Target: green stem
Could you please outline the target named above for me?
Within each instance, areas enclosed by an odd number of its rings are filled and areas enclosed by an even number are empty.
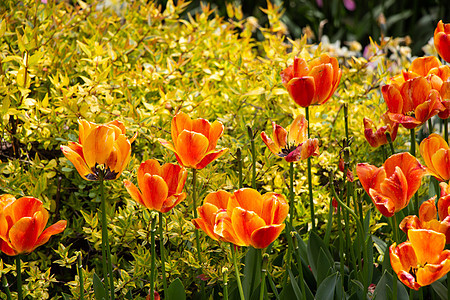
[[[308,188],[309,194],[310,210],[311,214],[312,230],[316,230],[315,223],[315,211],[313,198],[312,185],[312,173],[311,168],[312,170],[311,161],[311,157],[308,157],[307,161],[308,177]],[[309,121],[310,117],[309,116],[309,106],[305,108],[306,119],[308,123],[308,138],[310,138],[310,126]]]
[[[293,162],[290,162],[289,167],[289,178],[290,176],[289,191],[290,198],[289,205],[290,223],[292,227],[293,229],[294,227],[293,223],[294,207],[294,164]]]
[[[326,230],[324,239],[324,243],[328,246],[329,246],[329,240],[331,232],[332,227],[333,213],[334,209],[332,204],[333,200],[333,197],[330,197],[329,209],[328,214],[328,218]]]
[[[101,200],[101,207],[102,241],[101,245],[102,253],[102,263],[103,277],[103,281],[105,288],[107,294],[109,294],[108,275],[107,263],[106,244],[108,244],[108,239],[106,215],[106,206],[104,194],[104,181],[102,176],[100,179],[100,184],[99,189]]]
[[[224,288],[224,293],[223,291],[224,299],[224,300],[228,300],[228,269],[224,267],[222,270],[223,274]]]
[[[447,273],[447,296],[448,294],[447,299],[450,299],[450,273]]]
[[[11,291],[10,293],[9,285],[7,281],[6,274],[3,274],[2,277],[2,286],[5,293],[7,297],[7,300],[12,300]]]
[[[167,282],[165,268],[165,251],[164,244],[163,225],[163,220],[164,216],[160,211],[159,214],[159,228],[160,248],[161,264],[163,280],[164,295],[165,299],[169,299],[169,296],[167,290]]]
[[[255,189],[256,189],[256,151],[255,144],[251,127],[248,124],[247,126],[247,130],[251,143],[252,164],[252,188]]]
[[[267,270],[268,260],[268,255],[266,254],[262,254],[262,249],[257,250],[260,251],[262,258],[262,270],[261,268],[262,275],[260,289],[260,295],[259,300],[263,300],[264,299],[265,291],[265,283]]]
[[[381,145],[382,153],[384,162],[385,160],[386,162],[387,156],[385,146],[386,145]]]
[[[393,219],[393,229],[394,239],[395,243],[399,244],[400,243],[398,233],[398,226],[396,214],[394,212]]]
[[[245,300],[244,292],[243,291],[242,284],[240,278],[239,268],[237,263],[236,252],[234,248],[234,244],[230,243],[230,247],[232,254],[233,262],[235,270],[236,278],[239,292],[241,300]]]
[[[197,196],[196,192],[197,178],[197,169],[193,169],[192,188],[193,209],[194,220],[198,217],[197,210]],[[201,252],[201,247],[199,235],[199,232],[197,228],[195,228],[195,234],[197,249],[197,258],[201,267],[203,263]],[[205,292],[204,283],[202,279],[201,282],[201,289],[202,299],[205,299]]]
[[[340,260],[341,286],[344,286],[344,278],[345,274],[344,269],[344,259],[343,254],[344,256],[343,242],[344,244],[342,231],[341,216],[341,208],[338,204],[337,211],[338,233],[339,235],[339,256]],[[331,188],[334,189],[334,188],[335,187]]]
[[[79,252],[78,255],[77,259],[78,261],[77,267],[79,279],[80,289],[80,300],[83,300],[84,298],[84,285],[83,274],[82,261],[81,252]]]
[[[390,148],[391,152],[391,155],[394,155],[395,154],[395,150],[393,145],[393,141],[392,140],[389,132],[386,132],[386,136],[389,143]]]
[[[447,143],[448,143],[448,138],[449,134],[448,129],[448,119],[444,119],[444,138]]]
[[[240,190],[243,186],[243,182],[242,167],[242,159],[241,148],[238,148],[237,151],[238,169],[239,187]]]
[[[428,119],[427,126],[428,124],[428,132],[429,130],[428,134],[430,135],[433,131],[432,120],[430,119],[432,118]]]
[[[108,275],[104,279],[106,288],[107,284],[107,277],[109,274],[110,283],[109,281],[110,295],[110,300],[114,300],[115,297],[114,292],[114,280],[112,270],[112,264],[110,246],[108,236],[108,232],[106,216],[106,202],[104,190],[104,180],[102,177],[100,180],[101,206],[102,212],[102,253],[106,251],[107,258],[107,262],[103,262],[107,265],[107,269]]]
[[[22,289],[22,285],[21,266],[21,255],[19,254],[20,255],[16,255],[16,264],[17,282],[17,288],[18,300],[22,300],[23,298]]]
[[[413,128],[411,129],[410,130],[410,154],[413,156],[415,156],[415,152],[416,152],[415,148],[416,143],[415,136],[415,129]]]
[[[393,300],[397,300],[397,275],[394,271],[393,273],[393,282],[392,280],[393,284]]]
[[[154,300],[155,282],[155,268],[156,270],[155,263],[155,233],[156,221],[156,217],[152,216],[151,219],[151,265],[151,269],[150,282],[151,280],[150,292],[151,300]]]

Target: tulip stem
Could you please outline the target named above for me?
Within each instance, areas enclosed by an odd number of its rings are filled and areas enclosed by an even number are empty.
[[[256,189],[256,151],[254,139],[252,130],[250,126],[248,125],[247,124],[247,129],[248,135],[250,139],[251,145],[252,163],[252,188],[255,189]]]
[[[7,297],[7,300],[12,300],[11,291],[10,293],[9,285],[7,281],[6,274],[3,274],[2,277],[2,284],[3,290],[4,290]]]
[[[259,300],[264,300],[265,290],[265,283],[267,270],[268,262],[268,254],[262,254],[263,250],[261,249],[258,250],[261,252],[262,260],[262,267],[261,272],[262,270],[262,275],[260,287],[260,295]]]
[[[394,239],[395,243],[399,244],[400,243],[398,233],[398,226],[396,214],[394,212],[393,219],[393,231]]]
[[[241,148],[238,148],[236,153],[238,164],[238,174],[239,184],[238,188],[241,189],[243,187],[243,183],[242,166],[242,159]]]
[[[223,294],[224,298],[222,299],[227,300],[228,300],[228,269],[223,268],[222,270],[223,272],[224,289]]]
[[[448,119],[444,119],[444,138],[448,145],[448,138],[449,134],[448,129]]]
[[[450,299],[450,273],[447,273],[447,296],[448,294],[447,299]]]
[[[77,262],[77,267],[79,280],[80,288],[80,300],[83,300],[84,298],[84,285],[82,263],[82,259],[81,252],[78,253]]]
[[[245,300],[245,298],[244,294],[240,277],[239,267],[238,267],[236,255],[236,250],[233,248],[235,247],[234,244],[230,243],[230,247],[232,254],[233,262],[235,270],[237,283],[240,296],[240,298],[241,300]]]
[[[196,192],[197,178],[197,169],[193,169],[192,186],[193,211],[194,219],[197,219],[198,215],[197,214],[197,202],[196,204],[197,196]],[[195,228],[195,234],[197,249],[197,255],[200,266],[202,265],[201,246],[200,242],[199,233],[197,228]],[[204,283],[201,279],[201,289],[202,299],[205,299],[205,296]]]
[[[410,154],[415,157],[416,150],[415,147],[416,149],[415,129],[413,128],[411,129],[410,130],[410,144],[411,142],[410,149]],[[414,195],[414,199],[413,208],[415,203],[414,213],[415,215],[419,215],[419,200],[417,192]]]
[[[151,267],[150,284],[151,282],[150,290],[150,294],[151,300],[154,300],[154,294],[155,272],[155,233],[156,221],[156,217],[152,215],[151,220]]]
[[[389,132],[386,132],[386,136],[389,143],[390,148],[391,152],[391,155],[394,155],[395,153],[395,148],[394,148],[392,139]]]
[[[159,231],[160,245],[161,265],[163,280],[164,294],[164,298],[169,300],[169,296],[167,290],[167,282],[165,268],[165,251],[164,244],[163,225],[163,220],[164,216],[160,211],[159,214]]]
[[[311,161],[311,156],[307,158],[308,179],[308,188],[309,194],[310,210],[311,214],[312,230],[316,230],[315,223],[315,214],[314,209],[315,211],[313,198],[312,183],[312,173],[311,168],[312,170]],[[308,125],[308,138],[311,138],[310,133],[310,124],[309,107],[306,107],[305,110],[306,118]]]
[[[105,288],[108,292],[108,274],[110,280],[109,284],[110,292],[110,299],[114,300],[114,281],[112,271],[112,267],[111,254],[109,242],[108,237],[108,232],[106,216],[106,202],[104,190],[104,179],[101,175],[100,180],[100,188],[101,204],[102,226],[102,248],[104,275],[104,280]]]
[[[289,187],[289,191],[290,199],[289,204],[290,224],[293,229],[294,227],[293,223],[293,219],[294,209],[293,211],[294,205],[294,181],[294,163],[292,162],[290,162],[289,167],[290,165],[289,172],[290,180]]]
[[[22,300],[23,298],[22,289],[22,285],[21,266],[21,255],[19,254],[17,255],[16,256],[16,264],[17,282],[17,288],[18,300]]]

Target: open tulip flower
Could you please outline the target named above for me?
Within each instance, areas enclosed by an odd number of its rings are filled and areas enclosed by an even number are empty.
[[[430,230],[424,229],[412,229],[408,231],[408,241],[401,243],[397,247],[395,243],[390,246],[390,259],[393,270],[397,275],[400,281],[410,288],[417,290],[422,286],[426,286],[441,278],[450,271],[450,250],[444,250],[445,244],[445,238],[444,234]]]
[[[424,77],[415,77],[404,82],[400,85],[395,82],[382,86],[382,93],[388,108],[388,116],[393,121],[401,124],[408,129],[412,129],[422,124],[435,115],[445,110],[445,108],[441,102],[441,97],[439,91],[433,89],[429,81]]]
[[[323,104],[329,100],[336,90],[340,81],[342,73],[338,63],[337,59],[326,54],[322,54],[321,56],[308,62],[302,58],[295,57],[293,64],[289,66],[281,72],[282,83],[287,89],[290,95],[295,102],[302,107],[308,107],[311,105],[319,105]]]
[[[381,120],[387,125],[382,126],[378,129],[372,120],[368,118],[363,118],[364,130],[364,134],[366,139],[371,146],[375,148],[388,143],[389,142],[385,133],[389,133],[392,141],[396,139],[399,123],[394,122],[390,120],[386,113],[381,116]]]
[[[450,63],[450,24],[444,24],[441,19],[438,23],[434,33],[434,44],[436,49],[438,53],[445,61]]]
[[[174,152],[178,162],[186,168],[203,169],[207,165],[227,152],[227,148],[216,150],[217,141],[222,136],[224,127],[222,123],[218,121],[214,121],[211,125],[207,120],[201,118],[193,120],[186,114],[180,111],[172,120],[171,129],[172,140],[173,144],[163,139],[159,139],[159,142],[168,149]]]
[[[252,246],[258,249],[266,248],[276,239],[285,227],[283,222],[288,214],[289,207],[284,196],[276,193],[267,193],[263,195],[259,194],[256,190],[248,188],[244,188],[236,191],[232,194],[224,191],[215,192],[208,194],[204,200],[203,205],[197,208],[199,214],[199,218],[192,220],[196,227],[201,229],[212,238],[216,240],[221,240],[232,243],[238,246]]]
[[[131,153],[131,144],[137,136],[137,133],[129,140],[126,136],[126,130],[122,122],[115,120],[105,124],[97,124],[83,120],[79,120],[79,143],[71,142],[66,146],[60,146],[63,153],[73,164],[79,173],[84,179],[93,181],[101,179],[108,180],[116,179],[126,167],[130,159]]]
[[[161,166],[155,159],[151,159],[141,163],[138,169],[137,177],[139,189],[132,183],[128,180],[124,180],[124,184],[127,190],[133,199],[151,210],[155,210],[164,213],[168,212],[176,205],[186,198],[186,194],[182,191],[187,177],[187,173],[186,169],[177,165],[168,163]]]
[[[308,123],[303,115],[299,115],[292,123],[288,131],[274,122],[272,122],[273,132],[273,139],[270,139],[265,132],[260,133],[264,142],[268,147],[271,152],[278,156],[283,158],[288,162],[292,162],[306,159],[309,157],[319,155],[319,142],[317,138],[313,139],[308,139],[307,132]]]
[[[408,153],[401,153],[390,156],[380,168],[366,163],[359,163],[356,168],[359,179],[364,189],[368,193],[377,209],[386,217],[390,217],[407,206],[411,198],[420,186],[421,180],[425,173],[425,169],[416,158]]]
[[[427,229],[442,233],[446,236],[446,244],[450,244],[450,217],[448,213],[448,209],[450,208],[450,196],[444,197],[439,199],[438,205],[439,213],[439,220],[437,219],[438,213],[435,203],[436,195],[434,197],[422,203],[419,210],[419,218],[415,215],[406,216],[402,221],[399,226],[401,230],[407,234],[409,230],[414,229]]]
[[[428,174],[434,176],[437,180],[442,181],[448,181],[450,178],[450,149],[447,143],[440,135],[433,133],[426,138],[420,143],[419,148],[421,155],[424,159],[427,171]]]
[[[38,247],[44,244],[49,240],[51,236],[62,232],[66,227],[67,221],[61,220],[45,229],[49,216],[48,211],[43,207],[43,203],[39,200],[33,197],[23,197],[16,199],[13,195],[5,194],[0,197],[0,251],[10,256],[29,253],[33,251]]]

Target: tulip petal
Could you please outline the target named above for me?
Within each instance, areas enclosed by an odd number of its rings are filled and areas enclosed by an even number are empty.
[[[82,155],[82,146],[78,144],[70,142],[69,141],[69,146],[62,146],[60,147],[62,151],[65,156],[74,166],[78,172],[80,176],[87,180],[89,180],[87,176],[92,173],[92,172],[86,163],[84,159],[80,154],[79,151],[75,151],[74,149],[76,149],[80,150]]]
[[[87,136],[83,145],[83,152],[85,160],[87,165],[91,168],[95,167],[97,164],[101,165],[105,163],[109,157],[113,148],[114,140],[115,138],[113,134],[114,130],[104,125],[101,125],[91,131],[91,133]]]
[[[58,234],[65,230],[67,224],[67,220],[61,220],[56,223],[50,226],[43,231],[36,243],[34,248],[38,247],[44,244],[49,240],[52,235]]]
[[[141,163],[138,169],[137,174],[138,184],[140,188],[143,184],[143,179],[145,174],[147,173],[151,175],[155,175],[162,176],[162,172],[161,167],[158,161],[154,159],[149,159],[144,162]]]
[[[273,140],[269,138],[265,132],[262,132],[261,135],[261,137],[263,141],[267,146],[272,153],[276,155],[278,155],[281,151],[281,149],[278,144],[276,144]]]
[[[244,209],[240,207],[236,207],[232,212],[231,218],[231,222],[235,233],[238,238],[246,245],[252,245],[252,239],[251,237],[254,231],[262,227],[266,226],[264,221],[258,214],[253,211],[249,211]]]
[[[293,162],[301,160],[304,160],[312,156],[317,156],[320,154],[319,151],[319,141],[316,137],[315,139],[309,139],[304,142],[298,146],[295,150],[289,153],[284,159],[288,162]]]
[[[224,129],[224,127],[222,123],[218,121],[214,121],[210,126],[209,130],[208,135],[204,135],[208,137],[209,143],[208,152],[212,151],[216,148],[218,139],[222,136]]]
[[[175,194],[167,197],[165,201],[162,204],[161,209],[160,207],[160,212],[165,213],[169,211],[174,207],[177,205],[186,198],[186,193],[178,193],[180,194]]]
[[[316,89],[315,85],[314,78],[310,76],[304,76],[306,77],[294,78],[287,83],[287,89],[290,95],[295,102],[302,107],[307,107],[311,105],[315,94]]]
[[[282,126],[278,125],[274,122],[272,122],[273,134],[273,140],[276,145],[280,148],[284,148],[287,144],[287,132]]]
[[[422,223],[423,222],[428,222],[432,220],[437,218],[437,211],[435,203],[436,196],[434,196],[434,197],[422,203],[419,210],[419,217]]]
[[[132,183],[128,180],[124,180],[124,185],[126,189],[132,198],[134,200],[138,203],[145,206],[142,195],[138,188]]]
[[[186,114],[184,112],[180,112],[176,114],[172,120],[171,125],[171,130],[172,140],[174,144],[174,148],[177,148],[178,137],[181,133],[184,130],[191,131],[192,129],[192,121],[190,117]],[[174,151],[175,153],[175,150],[171,150]],[[164,143],[163,146],[165,146]]]
[[[262,210],[261,217],[265,222],[267,224],[279,224],[283,223],[289,212],[289,206],[284,196],[280,194],[276,193],[267,193],[262,195],[263,201],[262,206],[263,204]]]
[[[197,165],[204,157],[208,148],[209,142],[207,138],[203,135],[192,131],[183,130],[179,135],[177,139],[177,153],[182,162],[182,165],[186,167],[196,168]]]
[[[226,210],[221,210],[217,213],[216,217],[214,229],[214,233],[221,237],[224,240],[238,246],[247,246],[250,244],[247,244],[239,238],[235,231],[234,227],[232,223],[231,219],[227,213]]]
[[[407,197],[408,184],[405,175],[399,167],[395,166],[394,174],[384,180],[380,185],[380,190],[384,197],[390,198],[394,202],[395,208],[395,212],[397,212],[404,208],[408,204],[409,200]]]
[[[195,166],[195,169],[202,169],[208,165],[210,163],[215,160],[219,158],[223,155],[228,151],[228,148],[225,148],[220,150],[206,154],[202,160]]]
[[[145,173],[143,180],[143,184],[140,188],[142,192],[142,196],[144,204],[147,208],[156,210],[161,212],[161,208],[168,195],[168,188],[166,183],[163,178],[157,175],[152,175]]]
[[[359,179],[364,189],[368,194],[370,189],[375,189],[375,190],[379,189],[381,183],[386,177],[385,171],[383,167],[379,168],[375,166],[364,163],[358,163],[356,167],[356,171]]]
[[[419,268],[416,274],[418,284],[422,286],[428,285],[441,278],[450,271],[450,251],[448,250],[440,255],[446,257],[441,260],[440,258],[438,264],[426,264],[423,268]]]
[[[210,203],[220,209],[227,209],[228,202],[232,194],[222,190],[220,190],[216,192],[212,192],[207,195],[204,200],[204,204]]]
[[[394,85],[390,84],[392,85],[385,85],[381,88],[383,96],[384,99],[388,108],[388,111],[395,114],[400,113],[400,114],[404,112],[403,108],[404,104],[403,103],[403,99],[399,89]],[[408,109],[410,109],[409,106]]]
[[[295,119],[291,125],[289,129],[288,142],[288,144],[294,144],[294,145],[302,143],[308,139],[308,134],[307,130],[308,126],[308,122],[305,117],[306,116],[300,115],[298,115]]]
[[[449,149],[444,149],[440,148],[442,149],[437,150],[431,158],[432,160],[432,165],[434,168],[435,172],[438,176],[439,181],[448,181],[450,178],[450,153]]]
[[[186,169],[176,164],[167,163],[162,166],[161,171],[161,176],[164,180],[168,187],[168,193],[169,197],[175,194],[181,193],[185,183],[187,177],[187,173]]]
[[[227,210],[231,216],[234,209],[238,207],[248,211],[256,213],[258,216],[262,215],[262,210],[263,198],[259,192],[253,189],[249,188],[243,188],[234,192],[232,196],[228,201]]]
[[[280,234],[283,230],[285,226],[285,224],[279,224],[275,225],[270,225],[259,228],[254,231],[251,235],[251,244],[254,248],[258,249],[262,249],[268,247]]]
[[[9,238],[14,250],[18,253],[28,253],[32,251],[40,233],[41,232],[37,232],[37,228],[38,224],[37,224],[35,219],[30,217],[24,217],[19,220],[10,228],[9,233]]]
[[[43,203],[39,200],[37,198],[31,197],[21,197],[12,203],[9,207],[11,210],[11,214],[12,222],[15,223],[21,219],[21,218],[28,217],[33,217],[35,213],[44,209],[43,207]]]
[[[443,221],[445,219],[449,216],[450,212],[449,213],[450,205],[450,195],[448,195],[441,197],[438,201],[437,207],[438,207],[439,220]]]
[[[382,214],[387,217],[391,217],[395,214],[396,208],[395,204],[392,199],[384,196],[377,191],[373,189],[369,189],[369,194],[373,202],[376,207],[380,212]]]
[[[332,82],[333,84],[333,72],[331,64],[327,63],[313,67],[308,75],[314,78],[315,88],[315,94],[314,99],[312,104],[321,104],[325,103],[328,99],[333,87]]]
[[[429,71],[434,68],[438,68],[441,64],[437,57],[433,56],[427,56],[425,57],[420,57],[413,60],[409,69],[411,71],[416,73],[420,76],[424,77],[428,75]]]
[[[400,229],[407,234],[408,230],[413,229],[419,229],[423,226],[421,226],[421,222],[417,216],[415,215],[409,215],[411,216],[406,216],[401,222],[399,226]]]
[[[445,235],[434,231],[423,229],[413,229],[408,231],[408,238],[411,243],[411,246],[414,248],[418,263],[422,265],[429,263],[433,264],[439,261],[439,256],[444,249],[445,245]]]

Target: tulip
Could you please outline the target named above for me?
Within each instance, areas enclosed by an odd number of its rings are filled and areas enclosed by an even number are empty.
[[[434,44],[436,49],[438,53],[445,61],[450,63],[450,24],[444,24],[441,19],[438,23],[436,28],[434,32]]]
[[[264,142],[272,153],[283,158],[288,162],[292,162],[306,159],[312,156],[318,156],[319,154],[318,146],[319,142],[317,138],[313,139],[308,139],[308,135],[307,131],[308,123],[303,115],[299,115],[292,123],[288,131],[274,122],[272,122],[273,132],[273,140],[269,138],[265,132],[260,133]]]
[[[390,259],[393,270],[397,275],[400,281],[410,288],[417,290],[421,287],[428,285],[444,276],[450,269],[450,250],[444,250],[445,244],[445,238],[444,234],[430,230],[424,229],[412,229],[408,231],[408,239],[410,240],[396,246],[396,242],[389,247],[390,253]]]
[[[448,181],[450,178],[450,149],[446,141],[442,137],[437,134],[433,133],[426,138],[421,142],[419,146],[419,150],[425,162],[426,168],[428,174],[434,176],[437,180],[442,181]]]
[[[302,107],[308,107],[311,105],[321,105],[328,101],[336,90],[341,78],[342,72],[339,67],[337,59],[323,53],[321,56],[308,62],[302,58],[295,57],[293,65],[289,66],[280,73],[283,85],[286,87],[290,95],[295,102]]]
[[[199,218],[193,220],[194,225],[202,230],[215,240],[220,240],[233,243],[238,246],[252,246],[258,249],[266,248],[277,238],[285,226],[283,222],[288,214],[289,207],[284,196],[276,193],[267,193],[263,195],[259,194],[256,190],[248,188],[244,188],[236,191],[232,194],[224,191],[220,191],[211,193],[206,197],[202,206],[198,207]]]
[[[186,198],[186,194],[182,191],[187,177],[187,173],[186,169],[177,165],[168,163],[161,166],[155,159],[150,159],[140,164],[138,170],[137,177],[139,189],[132,183],[128,180],[124,180],[124,184],[127,190],[133,199],[142,205],[150,209],[165,213],[169,211],[180,202]]]
[[[159,142],[168,149],[174,152],[178,162],[186,168],[202,169],[205,167],[211,162],[223,155],[229,149],[225,148],[215,151],[218,139],[222,136],[224,127],[222,123],[218,121],[214,121],[211,125],[207,120],[201,118],[193,120],[186,114],[180,111],[172,120],[171,129],[172,140],[173,144],[163,139],[159,139]]]
[[[425,77],[415,77],[404,82],[400,85],[395,82],[382,87],[382,93],[388,108],[388,116],[393,121],[401,124],[408,129],[412,129],[422,124],[432,117],[440,112],[445,110],[445,108],[441,102],[441,97],[438,90],[432,89],[430,82]]]
[[[66,146],[60,146],[63,153],[73,164],[79,173],[84,179],[93,181],[102,179],[107,180],[111,180],[116,179],[120,175],[127,165],[130,159],[131,153],[131,143],[136,139],[137,133],[130,139],[125,136],[126,130],[122,122],[115,120],[105,124],[97,124],[83,120],[79,120],[79,143],[71,142]]]
[[[364,134],[366,139],[371,146],[375,148],[389,143],[387,138],[386,133],[389,133],[392,141],[394,141],[396,138],[399,124],[390,120],[386,113],[381,116],[382,121],[386,124],[378,129],[372,120],[368,118],[363,118],[364,130]]]
[[[391,156],[386,160],[382,167],[378,168],[375,166],[364,163],[359,163],[356,168],[357,174],[364,189],[368,193],[377,209],[386,217],[390,217],[407,206],[411,198],[420,186],[421,180],[425,173],[425,168],[421,165],[417,159],[408,153],[400,153]]]
[[[0,196],[0,250],[7,255],[12,256],[33,252],[38,247],[44,244],[49,240],[51,236],[62,232],[66,227],[67,221],[61,220],[45,229],[49,216],[48,211],[43,207],[43,203],[39,200],[33,197],[22,197],[18,199],[8,194]]]

